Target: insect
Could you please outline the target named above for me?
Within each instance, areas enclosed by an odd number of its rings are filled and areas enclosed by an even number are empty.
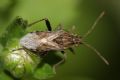
[[[49,21],[47,18],[33,22],[34,23],[29,24],[29,26],[31,26],[41,21],[45,21],[48,31],[37,31],[26,34],[25,36],[21,38],[20,43],[20,44],[23,48],[21,49],[26,49],[38,54],[41,56],[45,55],[50,51],[61,51],[62,54],[65,54],[64,50],[68,49],[72,52],[74,52],[73,48],[71,47],[77,46],[81,44],[82,44],[88,47],[94,51],[107,65],[109,65],[108,61],[99,53],[101,52],[98,52],[95,48],[83,41],[83,38],[87,37],[93,30],[95,27],[97,23],[102,17],[104,14],[104,13],[103,11],[94,23],[93,25],[83,37],[77,36],[79,35],[74,35],[74,34],[68,31],[63,30],[65,29],[60,28],[61,26],[56,30],[53,31]],[[60,64],[62,62],[61,60]]]

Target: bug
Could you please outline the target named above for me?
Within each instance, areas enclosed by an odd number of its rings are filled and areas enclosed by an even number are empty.
[[[108,61],[100,54],[100,52],[95,49],[95,48],[83,41],[83,38],[87,37],[93,30],[98,22],[102,17],[104,14],[104,12],[102,12],[96,20],[92,26],[88,31],[83,37],[77,36],[79,35],[74,35],[74,34],[68,31],[64,31],[66,30],[60,28],[61,26],[56,30],[53,31],[49,21],[47,18],[42,19],[34,22],[28,25],[31,26],[41,21],[45,21],[48,31],[37,31],[26,34],[25,36],[21,38],[20,43],[20,44],[22,47],[22,49],[26,49],[31,51],[42,56],[46,55],[49,51],[61,51],[62,54],[65,54],[64,50],[68,49],[72,52],[74,52],[73,48],[71,47],[77,46],[81,44],[82,44],[88,47],[94,51],[107,65],[109,65]],[[64,61],[64,59],[58,63],[59,64]]]

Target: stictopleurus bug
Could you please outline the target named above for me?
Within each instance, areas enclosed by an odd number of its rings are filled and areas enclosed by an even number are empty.
[[[93,24],[92,26],[88,31],[83,37],[77,36],[79,35],[74,35],[74,34],[61,28],[63,26],[59,26],[58,29],[57,29],[53,31],[52,32],[52,28],[48,19],[47,18],[36,21],[28,25],[29,26],[31,26],[41,21],[45,21],[48,31],[39,31],[31,32],[27,34],[22,38],[21,37],[20,44],[22,47],[22,49],[26,49],[31,51],[42,56],[46,55],[49,51],[61,51],[62,54],[65,54],[64,50],[67,49],[68,49],[72,52],[74,52],[73,48],[71,47],[76,46],[82,44],[93,50],[107,65],[109,65],[108,61],[100,54],[100,52],[95,49],[95,48],[83,41],[83,38],[87,37],[93,30],[100,19],[103,17],[104,13],[105,12],[102,12]],[[63,60],[58,63],[59,64],[65,60],[64,58]]]

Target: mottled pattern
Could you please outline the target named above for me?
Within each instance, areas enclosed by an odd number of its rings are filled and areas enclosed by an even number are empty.
[[[70,34],[70,33],[63,30],[59,30],[57,31],[52,31],[54,32],[46,31],[42,32],[40,31],[29,33],[23,37],[20,41],[21,46],[22,46],[27,49],[38,52],[41,52],[55,50],[63,50],[68,48],[76,44],[79,44],[80,42],[80,38],[77,36],[72,35],[74,34]]]
[[[74,35],[68,32],[65,32],[53,40],[55,42],[62,48],[60,49],[65,49],[71,47],[76,44],[76,45],[79,44],[80,44],[81,40],[80,41],[80,37]]]

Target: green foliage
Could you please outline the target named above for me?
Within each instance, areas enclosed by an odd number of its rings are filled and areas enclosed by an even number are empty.
[[[0,80],[12,80],[12,78],[11,78],[7,75],[1,70],[0,73]]]
[[[10,80],[11,78],[16,79],[17,77],[17,79],[19,78],[23,80],[25,80],[29,75],[29,78],[34,79],[39,79],[39,80],[43,79],[47,79],[54,76],[55,75],[55,71],[53,64],[49,64],[41,58],[36,54],[32,52],[31,52],[28,50],[22,49],[20,45],[19,46],[19,41],[21,37],[25,35],[27,26],[28,25],[26,20],[21,19],[23,18],[17,17],[6,29],[5,33],[3,33],[3,36],[0,36],[0,47],[2,48],[0,54],[1,54],[0,57],[0,65],[3,70],[1,70],[1,74],[2,73],[7,76],[8,75],[10,79],[7,80]],[[4,70],[9,72],[9,74],[5,74],[6,72],[4,74]],[[3,78],[4,78],[3,80],[6,78],[2,77]],[[42,62],[42,66],[41,64]],[[12,74],[12,77],[11,76]]]
[[[43,66],[35,71],[34,77],[37,79],[47,79],[53,77],[55,74],[55,72],[52,67],[48,64],[44,64]]]
[[[26,74],[30,74],[33,73],[33,72],[39,61],[39,59],[40,58],[36,57],[37,60],[32,59],[32,55],[31,57],[30,55],[25,52],[27,51],[21,50],[17,50],[15,51],[11,51],[11,53],[9,53],[5,56],[4,57],[4,61],[3,59],[4,63],[4,68],[12,73],[14,76],[20,78],[18,77],[22,77]],[[34,55],[33,56],[34,58]]]
[[[20,39],[22,35],[23,36],[25,33],[25,29],[27,26],[27,21],[22,19],[23,18],[18,17],[17,16],[15,20],[12,21],[14,22],[10,22],[12,23],[6,28],[6,30],[2,35],[1,37],[0,35],[0,41],[1,45],[5,47],[8,42],[12,42],[10,41],[15,38]]]

